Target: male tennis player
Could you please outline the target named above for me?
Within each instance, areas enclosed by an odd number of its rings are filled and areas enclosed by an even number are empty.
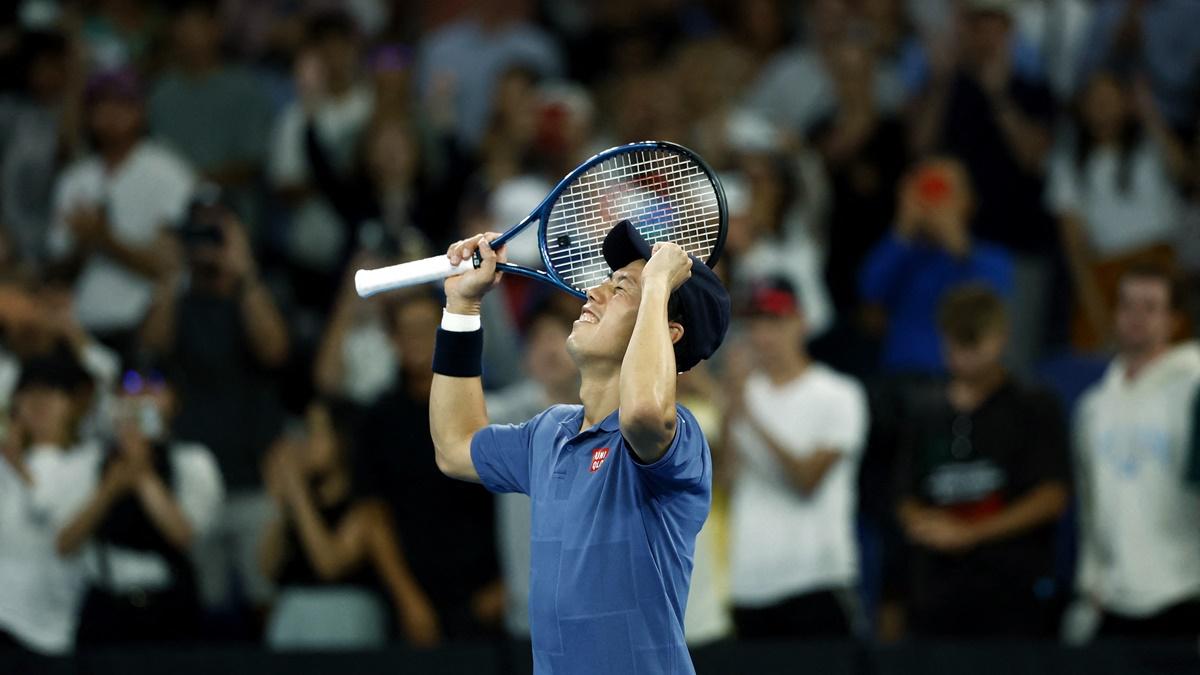
[[[566,344],[581,374],[580,405],[557,405],[521,425],[488,425],[480,376],[482,340],[479,315],[481,298],[500,280],[495,266],[505,258],[488,244],[493,232],[453,244],[447,254],[454,265],[480,250],[482,266],[445,282],[447,305],[437,339],[430,409],[431,429],[440,469],[451,477],[482,482],[492,492],[523,492],[532,498],[530,618],[535,668],[537,674],[694,674],[684,639],[683,622],[696,537],[710,509],[712,465],[709,448],[692,413],[676,403],[676,375],[712,355],[724,337],[730,316],[729,297],[712,270],[674,244],[658,243],[653,248],[624,220],[604,240],[603,255],[614,274],[589,293]]]

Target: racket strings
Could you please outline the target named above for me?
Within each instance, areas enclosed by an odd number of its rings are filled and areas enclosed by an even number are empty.
[[[679,244],[686,252],[706,261],[720,239],[720,208],[716,190],[707,172],[688,156],[664,149],[629,152],[606,159],[579,176],[560,196],[552,208],[546,231],[547,258],[559,277],[571,287],[584,291],[602,282],[610,272],[602,254],[603,239],[616,223],[627,218],[651,244],[665,240]]]

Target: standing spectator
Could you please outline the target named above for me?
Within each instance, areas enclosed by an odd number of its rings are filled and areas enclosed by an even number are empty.
[[[1052,159],[1047,198],[1051,209],[1057,216],[1067,258],[1075,284],[1077,316],[1073,343],[1078,350],[1105,347],[1110,331],[1110,308],[1115,304],[1118,280],[1133,262],[1150,258],[1168,265],[1173,260],[1180,207],[1175,181],[1184,181],[1188,167],[1187,152],[1163,120],[1144,82],[1134,85],[1108,72],[1095,73],[1082,93],[1077,109],[1073,143],[1066,144]]]
[[[451,101],[454,135],[467,151],[472,151],[480,145],[488,126],[488,116],[500,76],[515,66],[523,66],[541,75],[556,76],[563,71],[562,57],[553,38],[530,20],[534,4],[528,0],[472,0],[466,15],[425,36],[418,52],[418,87],[422,98],[431,103],[444,98]]]
[[[358,473],[366,495],[380,497],[388,503],[410,568],[421,588],[429,597],[446,638],[453,640],[476,638],[496,633],[502,623],[504,595],[496,552],[494,500],[476,486],[444,477],[436,466],[428,420],[434,339],[429,327],[438,323],[442,305],[433,295],[417,294],[398,298],[388,312],[400,370],[395,387],[380,398],[369,412],[359,436]]]
[[[1127,76],[1144,74],[1147,78],[1155,100],[1170,125],[1181,131],[1195,124],[1197,111],[1196,105],[1200,88],[1196,75],[1200,70],[1200,38],[1194,28],[1200,24],[1200,5],[1190,0],[1101,0],[1096,5],[1086,37],[1080,67],[1080,84],[1084,84],[1097,70],[1115,70]]]
[[[1184,638],[1194,641],[1200,630],[1200,530],[1196,526],[1196,514],[1200,512],[1200,495],[1188,489],[1185,479],[1188,444],[1196,421],[1192,416],[1192,399],[1200,378],[1200,349],[1193,342],[1172,347],[1171,338],[1178,320],[1181,299],[1171,276],[1159,268],[1139,267],[1127,271],[1121,281],[1115,319],[1118,354],[1101,382],[1091,388],[1080,402],[1075,422],[1076,455],[1080,494],[1081,540],[1077,584],[1079,594],[1103,614],[1099,634],[1113,637]]]
[[[911,547],[906,611],[911,632],[920,637],[1053,636],[1058,626],[1053,607],[1054,523],[1065,510],[1068,497],[1068,442],[1065,420],[1053,394],[1025,386],[1013,379],[1001,364],[1009,329],[1003,300],[986,286],[968,285],[952,290],[942,302],[938,319],[950,373],[949,378],[913,388],[908,397],[900,441],[898,519]]]
[[[969,223],[975,204],[972,191],[962,165],[954,160],[936,159],[920,164],[904,177],[898,189],[898,211],[895,229],[876,245],[867,258],[860,274],[860,285],[863,301],[871,310],[876,329],[885,333],[881,364],[885,370],[893,372],[942,372],[943,361],[936,319],[937,307],[944,293],[953,286],[970,281],[986,281],[1004,296],[1011,292],[1013,272],[1011,256],[1001,247],[975,240],[969,232]]]
[[[385,504],[377,500],[362,498],[352,484],[348,454],[357,416],[355,408],[329,400],[309,405],[304,438],[280,438],[265,462],[266,483],[281,512],[264,535],[259,559],[265,574],[283,587],[268,626],[268,643],[275,648],[376,648],[386,643],[388,619],[374,591],[385,591],[394,605],[396,621],[409,641],[420,646],[433,646],[439,639],[437,616],[406,564]]]
[[[56,32],[32,32],[22,35],[18,53],[24,79],[22,93],[0,98],[0,211],[12,256],[22,262],[36,266],[47,258],[46,223],[51,219],[54,183],[60,167],[74,159],[82,144],[82,68],[66,37]]]
[[[517,424],[556,404],[577,404],[579,399],[579,378],[578,371],[565,347],[576,315],[547,301],[531,312],[525,336],[524,370],[529,378],[486,396],[489,419],[498,424]],[[529,616],[531,503],[527,495],[511,493],[496,495],[498,559],[504,574],[506,595],[505,624],[510,636],[526,640],[530,638]]]
[[[806,322],[791,284],[779,278],[756,285],[749,296],[750,342],[754,352],[755,371],[734,391],[729,441],[737,455],[731,507],[731,563],[733,618],[739,638],[760,639],[850,635],[855,620],[850,606],[858,582],[859,567],[854,535],[857,468],[866,433],[868,415],[864,390],[854,381],[810,359],[804,347]]]
[[[58,554],[71,557],[90,545],[91,559],[96,563],[80,621],[78,640],[81,645],[160,641],[177,642],[195,638],[199,624],[199,602],[191,554],[195,543],[204,537],[218,514],[223,496],[222,480],[213,455],[203,445],[172,441],[168,430],[179,405],[170,369],[147,368],[126,373],[118,403],[117,440],[100,466],[102,478],[81,509],[63,528],[57,539]]]
[[[239,222],[227,209],[196,202],[182,231],[191,283],[183,288],[176,279],[162,284],[142,330],[142,345],[179,370],[181,407],[173,429],[180,440],[200,442],[215,454],[228,491],[210,535],[197,543],[197,561],[202,598],[210,608],[229,601],[231,569],[236,571],[249,601],[261,605],[269,599],[270,590],[256,564],[258,540],[272,509],[269,497],[262,490],[259,469],[261,456],[278,433],[283,420],[271,373],[285,361],[289,349],[285,322],[270,292],[260,280],[247,238]]]
[[[361,72],[359,36],[352,17],[339,10],[326,10],[313,15],[307,22],[304,43],[295,58],[294,75],[297,99],[280,113],[273,128],[268,163],[268,177],[272,185],[290,208],[290,220],[283,245],[290,262],[295,266],[297,294],[310,304],[321,307],[330,299],[349,239],[344,226],[329,203],[313,191],[313,178],[306,152],[306,128],[311,125],[317,142],[321,144],[334,170],[341,175],[347,175],[353,166],[361,135],[372,115],[374,97]]]
[[[1053,101],[1045,86],[1016,69],[1012,61],[1013,0],[966,0],[964,21],[958,39],[962,46],[938,61],[913,125],[917,152],[922,154],[937,150],[962,160],[975,188],[978,207],[973,225],[973,234],[1022,252],[1041,253],[1052,243],[1041,197],[1045,158],[1050,148],[1050,128]]]
[[[82,266],[76,286],[76,306],[82,326],[124,355],[128,355],[135,332],[151,302],[154,282],[167,276],[176,265],[169,230],[184,213],[194,184],[191,170],[173,154],[145,137],[141,84],[132,70],[100,74],[89,83],[87,98],[89,126],[97,153],[78,161],[62,175],[56,188],[53,220],[50,225],[49,240],[51,255]]]
[[[356,293],[353,275],[356,269],[381,267],[385,263],[381,259],[366,255],[357,257],[347,269],[337,299],[325,328],[314,366],[315,389],[320,395],[348,400],[368,408],[382,395],[391,389],[396,379],[396,356],[387,325],[385,297],[362,298]]]
[[[74,647],[80,608],[86,590],[84,557],[76,555],[61,557],[54,548],[60,530],[84,503],[95,484],[101,453],[99,445],[77,437],[80,402],[86,395],[86,378],[76,364],[68,359],[36,359],[25,364],[15,397],[13,418],[2,445],[3,457],[0,461],[0,580],[0,642],[13,642],[27,650],[48,655],[68,655]]]
[[[255,184],[265,153],[271,110],[262,88],[247,70],[225,63],[221,54],[222,27],[218,15],[219,0],[188,0],[176,4],[169,24],[173,57],[170,68],[157,79],[149,98],[148,114],[151,131],[160,139],[172,145],[205,179],[222,186],[243,219],[251,223],[256,222],[251,189]]]

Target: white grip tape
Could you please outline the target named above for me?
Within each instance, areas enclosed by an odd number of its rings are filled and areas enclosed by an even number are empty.
[[[472,260],[466,259],[456,266],[452,264],[444,254],[424,259],[370,270],[361,269],[356,272],[355,284],[358,295],[365,298],[378,293],[398,288],[426,283],[457,275],[475,269]]]

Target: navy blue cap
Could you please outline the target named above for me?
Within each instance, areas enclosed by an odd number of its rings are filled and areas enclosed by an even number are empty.
[[[725,336],[730,322],[731,308],[729,295],[716,274],[703,262],[692,256],[692,276],[672,293],[672,299],[677,305],[681,318],[679,322],[684,327],[684,334],[674,346],[677,372],[685,372],[717,351]],[[636,260],[649,260],[653,248],[628,220],[622,220],[606,236],[602,248],[604,259],[614,272]]]

